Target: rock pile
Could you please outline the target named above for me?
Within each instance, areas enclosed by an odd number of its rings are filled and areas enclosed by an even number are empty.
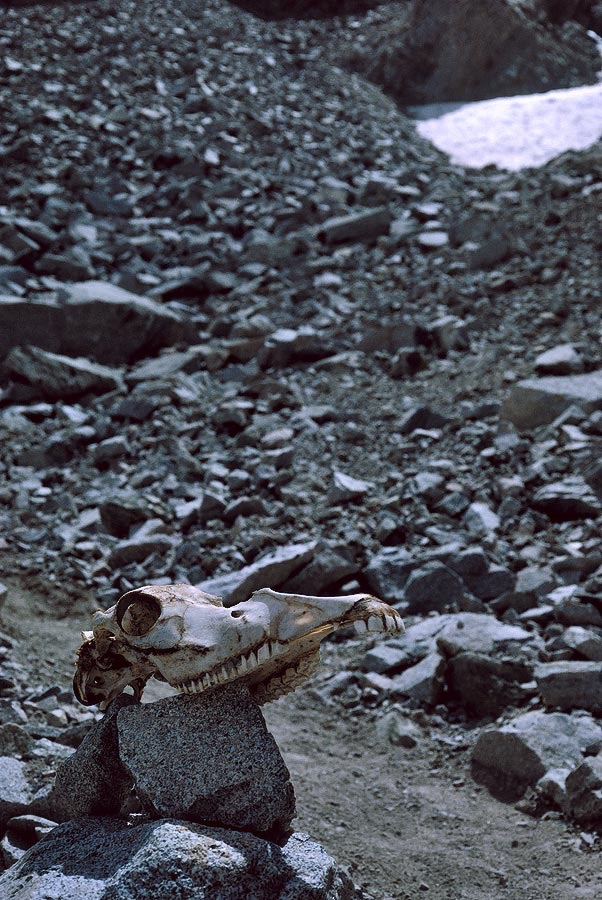
[[[59,765],[54,787],[31,804],[27,815],[10,817],[3,845],[5,863],[16,862],[0,879],[2,897],[46,897],[49,892],[64,898],[96,898],[107,892],[123,898],[193,896],[198,890],[221,900],[238,897],[350,900],[357,895],[350,880],[321,847],[303,835],[291,834],[290,824],[295,814],[294,792],[282,757],[246,687],[233,683],[204,696],[175,697],[142,707],[124,695],[113,703],[102,722],[92,728],[74,754]],[[131,790],[149,815],[134,814],[129,821],[118,816],[127,803],[132,810]],[[26,854],[23,842],[29,828],[29,844],[44,839]],[[32,816],[32,810],[44,811],[50,818]],[[57,819],[67,824],[55,827]]]

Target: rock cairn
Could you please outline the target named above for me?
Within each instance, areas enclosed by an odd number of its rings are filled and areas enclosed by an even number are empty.
[[[86,900],[110,894],[120,898],[162,898],[203,896],[224,900],[245,896],[270,900],[350,900],[357,895],[350,880],[321,847],[304,835],[292,834],[290,826],[295,814],[295,797],[288,771],[259,708],[243,684],[231,684],[202,695],[173,697],[142,706],[125,694],[115,700],[100,723],[92,728],[74,754],[59,765],[54,786],[31,805],[49,818],[32,815],[11,818],[4,844],[4,857],[21,857],[0,879],[0,893],[7,898],[60,896],[62,900]],[[27,853],[18,848],[28,827],[34,838],[48,835]],[[119,818],[120,812],[138,802],[145,812]]]

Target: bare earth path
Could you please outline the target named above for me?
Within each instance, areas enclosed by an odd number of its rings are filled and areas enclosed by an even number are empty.
[[[440,727],[424,731],[417,748],[394,747],[378,734],[370,713],[355,718],[339,705],[327,705],[319,699],[314,684],[265,708],[266,719],[279,744],[295,784],[298,809],[297,830],[307,831],[352,871],[354,880],[377,898],[451,900],[594,900],[602,896],[602,876],[599,852],[589,850],[578,833],[556,818],[534,820],[510,805],[501,804],[470,779],[469,754],[473,734],[441,721]],[[69,684],[80,630],[89,625],[87,617],[52,619],[38,612],[49,600],[12,584],[9,599],[0,614],[0,630],[16,641],[15,658],[29,671],[32,685]],[[330,653],[327,648],[323,674],[328,670]]]

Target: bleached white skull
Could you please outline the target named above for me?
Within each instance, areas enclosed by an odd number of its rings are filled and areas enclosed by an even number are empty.
[[[256,591],[250,599],[228,608],[224,607],[221,600],[187,584],[147,586],[125,593],[114,607],[93,614],[93,631],[83,633],[84,642],[79,650],[74,685],[76,697],[86,705],[98,703],[104,707],[130,684],[139,699],[148,677],[155,675],[183,693],[198,693],[238,679],[244,679],[259,702],[267,702],[292,690],[308,678],[319,665],[319,647],[322,640],[339,628],[351,625],[359,632],[399,632],[403,630],[402,617],[391,607],[369,594],[323,597],[279,593],[267,588]]]

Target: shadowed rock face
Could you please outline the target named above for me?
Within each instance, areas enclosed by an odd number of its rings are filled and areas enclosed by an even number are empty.
[[[599,59],[594,43],[584,35],[555,31],[529,17],[516,5],[495,0],[461,0],[452,4],[445,0],[417,0],[406,20],[397,23],[387,22],[366,33],[364,46],[349,50],[348,64],[380,85],[399,102],[414,104],[479,100],[492,97],[535,92],[595,82]]]
[[[232,0],[237,6],[262,18],[274,20],[289,18],[325,18],[329,17],[364,13],[368,10],[381,4],[384,0],[294,0],[284,3],[279,0]]]

